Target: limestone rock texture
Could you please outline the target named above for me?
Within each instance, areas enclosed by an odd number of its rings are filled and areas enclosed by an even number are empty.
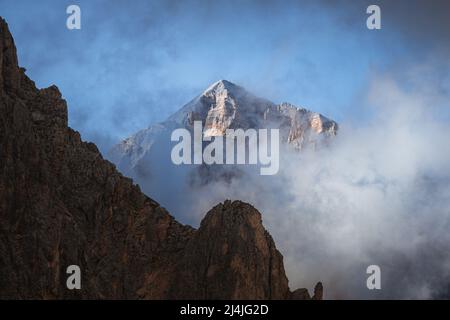
[[[79,133],[68,127],[66,102],[56,86],[39,90],[18,65],[14,41],[4,20],[0,20],[0,299],[272,299],[309,298],[308,294],[292,295],[289,289],[282,258],[271,237],[262,225],[261,214],[248,203],[227,201],[216,206],[207,213],[198,230],[179,223],[160,205],[143,194],[133,182],[118,172],[114,165],[104,159],[94,144],[82,141]],[[66,285],[68,265],[78,265],[81,270],[81,290],[69,290]]]

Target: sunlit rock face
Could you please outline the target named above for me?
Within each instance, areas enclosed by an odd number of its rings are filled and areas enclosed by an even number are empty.
[[[317,113],[286,103],[277,105],[265,99],[254,96],[243,88],[225,80],[221,80],[213,84],[194,100],[168,119],[174,120],[188,128],[192,127],[194,121],[201,121],[204,125],[204,136],[208,137],[215,136],[221,136],[225,134],[226,129],[243,129],[278,128],[283,132],[282,141],[289,144],[298,149],[305,147],[310,143],[315,143],[319,138],[334,136],[337,132],[337,123]]]
[[[337,134],[338,126],[336,122],[327,118],[321,114],[297,107],[288,103],[276,104],[266,99],[255,96],[239,86],[225,80],[220,80],[212,85],[165,121],[151,126],[146,129],[142,130],[113,147],[108,156],[124,172],[133,175],[133,171],[138,167],[146,172],[146,164],[141,161],[147,159],[156,151],[154,147],[164,139],[167,145],[171,142],[167,137],[174,128],[184,128],[193,130],[194,121],[201,121],[204,129],[203,137],[223,136],[227,129],[265,129],[276,128],[280,130],[280,142],[296,150],[301,150],[309,147],[314,148],[327,144],[331,138]]]

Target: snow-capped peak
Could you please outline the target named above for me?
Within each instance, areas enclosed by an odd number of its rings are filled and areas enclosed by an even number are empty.
[[[222,93],[225,91],[229,92],[231,94],[237,94],[245,92],[245,89],[229,81],[223,79],[218,81],[217,81],[211,85],[204,91],[202,95],[207,95],[213,93],[215,94]]]
[[[163,122],[141,131],[114,148],[111,157],[117,164],[124,157],[130,159],[126,163],[134,165],[148,153],[152,152],[152,146],[174,128],[185,128],[191,130],[195,121],[201,121],[204,129],[203,135],[207,137],[224,135],[227,129],[244,129],[279,128],[281,141],[298,149],[302,149],[311,145],[315,146],[321,141],[336,135],[338,128],[336,123],[318,113],[286,103],[276,104],[266,99],[258,97],[247,91],[242,87],[225,80],[219,80],[211,85],[199,95]]]

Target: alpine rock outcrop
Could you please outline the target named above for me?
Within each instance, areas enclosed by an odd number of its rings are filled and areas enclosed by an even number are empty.
[[[192,130],[194,121],[201,121],[204,129],[203,136],[208,137],[221,136],[225,134],[226,129],[250,129],[275,128],[279,129],[281,142],[299,150],[310,147],[318,147],[322,144],[326,144],[330,138],[337,134],[338,127],[337,123],[319,114],[303,108],[299,108],[289,103],[275,104],[265,99],[254,96],[241,87],[225,80],[220,80],[209,87],[200,95],[184,106],[165,121],[151,126],[126,139],[114,147],[110,152],[110,157],[124,172],[129,172],[142,165],[141,161],[154,152],[160,151],[153,146],[167,136],[167,132],[180,127]],[[171,139],[164,141],[169,143]]]

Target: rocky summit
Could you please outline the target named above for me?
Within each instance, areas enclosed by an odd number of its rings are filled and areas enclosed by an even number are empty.
[[[193,99],[161,123],[153,124],[119,143],[110,150],[107,156],[123,174],[132,178],[141,187],[143,192],[152,196],[171,210],[177,218],[183,219],[183,215],[188,217],[190,223],[198,223],[196,208],[199,199],[204,199],[210,206],[224,198],[211,201],[205,200],[203,189],[209,188],[216,191],[215,185],[220,184],[226,189],[229,185],[252,180],[261,185],[265,183],[253,174],[259,175],[263,166],[260,162],[253,166],[230,164],[175,165],[171,155],[173,144],[171,134],[180,128],[188,130],[195,137],[195,124],[201,123],[203,129],[202,136],[204,140],[202,147],[206,148],[221,138],[225,138],[228,130],[252,131],[276,130],[279,144],[276,161],[272,161],[266,167],[284,167],[280,165],[293,154],[296,162],[307,151],[312,152],[330,145],[338,131],[338,123],[318,113],[287,103],[276,104],[266,99],[258,97],[240,86],[226,80],[221,80],[214,83]],[[269,170],[271,175],[278,173],[277,169]],[[227,158],[227,153],[224,149],[223,158]],[[272,157],[276,153],[270,152]]]
[[[311,298],[305,288],[290,292],[283,265],[283,259],[271,237],[262,225],[261,214],[248,203],[226,201],[209,210],[198,229],[178,223],[165,209],[142,193],[132,180],[121,175],[111,163],[103,159],[95,144],[81,141],[79,133],[67,126],[67,104],[56,86],[39,90],[18,65],[15,45],[5,20],[0,20],[0,299],[66,299],[71,298],[94,299],[270,299]],[[212,133],[220,133],[226,123],[233,124],[234,119],[229,112],[232,101],[222,94],[215,97],[205,95],[204,99],[214,99],[223,112],[211,111],[206,115]],[[67,268],[71,265],[78,265],[81,271],[81,288],[70,290],[67,286]],[[323,296],[321,285],[316,288],[315,298]],[[322,130],[321,120],[314,128]]]
[[[307,148],[316,148],[327,144],[329,139],[337,135],[338,127],[336,122],[318,113],[286,103],[276,104],[266,99],[258,97],[247,91],[243,88],[226,80],[220,80],[213,84],[171,116],[164,122],[152,125],[146,129],[142,130],[113,147],[109,155],[112,161],[118,165],[122,172],[133,174],[133,170],[147,166],[145,162],[161,149],[155,146],[162,140],[167,141],[167,132],[179,127],[193,130],[194,121],[201,121],[204,128],[203,137],[223,136],[227,129],[264,129],[275,128],[280,130],[280,139],[282,143],[291,147],[296,150],[301,150]]]

